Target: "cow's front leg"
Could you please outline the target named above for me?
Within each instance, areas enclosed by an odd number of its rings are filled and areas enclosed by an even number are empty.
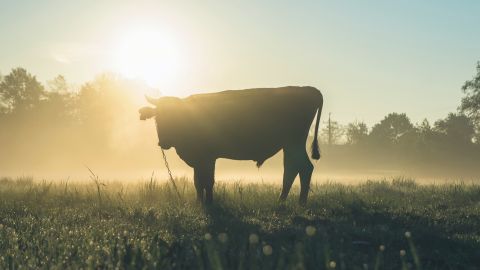
[[[209,204],[213,202],[213,192],[214,180],[215,160],[206,160],[208,161],[203,161],[194,167],[194,179],[195,185],[197,192],[197,199],[203,203],[203,195],[205,192],[205,203]]]
[[[201,180],[200,174],[200,170],[196,168],[194,168],[194,185],[196,189],[197,195],[197,200],[198,202],[203,203],[204,197],[204,186]]]

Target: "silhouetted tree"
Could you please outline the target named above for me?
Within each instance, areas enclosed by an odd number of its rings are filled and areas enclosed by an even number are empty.
[[[51,119],[64,120],[72,120],[74,114],[76,110],[75,105],[75,94],[71,90],[66,80],[62,75],[59,75],[52,80],[47,82],[48,89],[45,93],[46,98],[42,105],[45,115]]]
[[[365,140],[368,136],[368,129],[367,125],[363,122],[358,122],[356,121],[347,125],[346,131],[347,143],[350,144],[358,144],[365,141]]]
[[[27,72],[24,68],[15,68],[7,75],[3,79],[0,83],[0,96],[4,107],[6,111],[11,112],[28,110],[38,105],[40,101],[44,96],[44,88],[41,83],[37,81],[36,77]]]
[[[416,125],[415,129],[416,131],[416,135],[415,142],[413,142],[414,154],[424,159],[429,157],[434,149],[435,148],[437,133],[432,127],[428,120],[424,119],[421,123]]]
[[[466,114],[472,121],[476,128],[477,132],[477,142],[480,142],[479,138],[480,126],[480,60],[477,64],[476,71],[477,72],[473,79],[466,81],[462,88],[463,91],[466,95],[462,98],[461,102],[460,111]]]
[[[418,150],[429,152],[433,146],[431,145],[436,142],[436,137],[438,137],[438,131],[435,130],[431,125],[427,119],[424,119],[420,124],[416,125],[417,135],[418,135],[417,140],[417,145],[422,148]]]
[[[428,120],[426,119],[424,119],[421,123],[416,126],[418,127],[416,127],[420,134],[429,134],[433,132],[433,130]]]
[[[3,97],[1,93],[0,94],[0,115],[2,115],[6,113],[7,104],[4,104]],[[3,76],[0,72],[0,84],[3,80]]]
[[[333,145],[337,144],[341,141],[342,137],[344,134],[344,128],[336,121],[334,121],[329,118],[329,122],[326,122],[325,128],[322,129],[321,134],[321,140],[326,144]]]
[[[435,130],[443,134],[454,143],[459,143],[468,144],[472,143],[472,140],[475,134],[474,126],[470,119],[466,115],[462,114],[449,113],[446,119],[438,120],[435,124]]]
[[[400,114],[396,113],[390,113],[379,123],[373,126],[372,130],[368,136],[375,141],[380,144],[388,144],[397,143],[401,141],[403,137],[410,135],[408,133],[414,132],[416,130],[408,117],[407,117],[405,113]]]

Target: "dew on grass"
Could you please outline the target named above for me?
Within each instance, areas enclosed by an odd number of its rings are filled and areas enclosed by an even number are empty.
[[[273,248],[269,245],[265,245],[262,250],[264,255],[266,256],[270,256],[273,252]]]
[[[305,230],[307,235],[311,237],[315,235],[316,231],[316,228],[313,226],[310,225],[306,227]]]
[[[250,233],[249,239],[249,243],[252,244],[257,244],[259,241],[259,236],[257,234],[253,233],[251,235]]]
[[[218,240],[222,243],[226,243],[228,240],[228,235],[225,233],[220,233],[218,236]]]

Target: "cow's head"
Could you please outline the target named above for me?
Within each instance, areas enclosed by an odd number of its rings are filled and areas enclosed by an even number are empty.
[[[156,99],[146,96],[147,101],[155,107],[144,107],[139,110],[140,116],[140,120],[146,120],[155,117],[158,137],[159,141],[158,145],[164,149],[168,149],[173,146],[176,139],[181,129],[183,105],[181,99],[174,97],[164,97]]]

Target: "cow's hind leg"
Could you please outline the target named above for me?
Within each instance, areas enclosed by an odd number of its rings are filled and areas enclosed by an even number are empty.
[[[300,160],[299,169],[300,180],[301,186],[299,202],[302,205],[306,205],[308,195],[310,187],[311,177],[314,168],[304,148],[302,157],[303,156]]]
[[[283,187],[282,192],[280,196],[280,200],[285,201],[290,190],[294,180],[298,173],[300,177],[301,187],[300,196],[299,200],[300,204],[305,205],[306,203],[310,186],[311,177],[313,170],[313,166],[309,159],[307,152],[306,152],[304,144],[296,144],[284,148],[284,172]]]
[[[197,194],[197,199],[201,202],[203,202],[204,193],[205,195],[205,203],[210,204],[213,200],[213,192],[214,180],[215,160],[211,161],[204,161],[194,167],[194,183],[196,188]]]
[[[283,185],[281,194],[279,199],[282,203],[283,202],[285,201],[288,195],[292,185],[298,173],[298,167],[296,163],[295,147],[286,147],[283,149],[284,153],[284,158],[283,156],[284,164]]]

